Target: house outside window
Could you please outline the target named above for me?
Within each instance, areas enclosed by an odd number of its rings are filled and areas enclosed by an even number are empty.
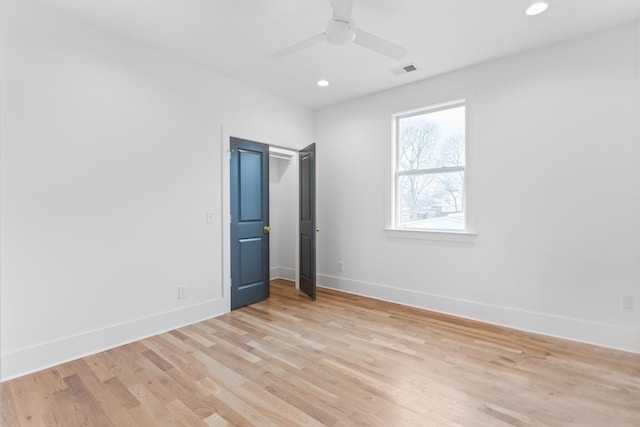
[[[411,112],[394,115],[394,157],[393,161],[394,181],[394,221],[393,228],[399,230],[411,230],[449,232],[468,232],[466,181],[466,105],[464,100],[453,102],[430,107]]]

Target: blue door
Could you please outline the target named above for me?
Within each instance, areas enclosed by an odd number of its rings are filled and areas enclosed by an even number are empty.
[[[231,205],[231,309],[236,308],[257,302],[268,298],[270,293],[269,274],[269,151],[268,145],[231,137],[230,141],[231,155],[231,187],[230,191]]]
[[[316,212],[315,195],[316,191],[315,164],[315,158],[316,154],[315,143],[299,151],[299,171],[300,175],[299,196],[300,207],[299,240],[300,268],[299,275],[300,289],[315,301],[316,298],[316,234],[319,230],[316,223]]]

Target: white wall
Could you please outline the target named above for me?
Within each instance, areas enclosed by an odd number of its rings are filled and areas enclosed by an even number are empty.
[[[638,32],[637,23],[543,49],[477,66],[320,110],[316,117],[316,140],[322,156],[318,156],[318,221],[323,227],[318,250],[320,285],[528,330],[640,352],[640,185]],[[427,105],[432,101],[458,96],[460,92],[473,93],[468,106],[473,119],[471,136],[476,148],[469,173],[477,234],[476,243],[452,243],[392,238],[384,235],[387,175],[390,146],[390,113]],[[622,294],[636,297],[636,310],[622,310]],[[345,272],[337,272],[337,261],[344,261]]]
[[[270,258],[271,278],[281,278],[289,280],[295,280],[297,232],[297,197],[298,187],[297,183],[298,175],[294,162],[298,161],[297,155],[288,160],[270,158],[270,224],[272,230],[270,236]]]
[[[13,0],[5,4],[4,72],[2,78],[2,151],[1,250],[2,374],[5,379],[228,311],[228,301],[222,287],[221,128],[233,129],[238,136],[251,135],[265,142],[296,147],[310,144],[314,120],[311,112],[134,41],[106,32],[25,0]],[[187,299],[177,300],[177,285],[187,285]],[[206,225],[205,212],[214,212],[215,223]]]

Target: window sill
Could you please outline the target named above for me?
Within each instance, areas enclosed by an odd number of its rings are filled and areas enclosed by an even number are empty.
[[[476,239],[476,234],[472,232],[462,231],[442,231],[426,230],[404,229],[398,229],[386,228],[384,231],[387,238],[395,238],[421,240],[468,243],[475,243]]]

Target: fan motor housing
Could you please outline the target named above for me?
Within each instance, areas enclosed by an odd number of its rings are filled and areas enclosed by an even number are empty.
[[[356,37],[356,32],[354,23],[352,19],[347,20],[337,19],[332,19],[327,22],[326,29],[326,40],[330,43],[336,45],[345,45],[354,41]]]

